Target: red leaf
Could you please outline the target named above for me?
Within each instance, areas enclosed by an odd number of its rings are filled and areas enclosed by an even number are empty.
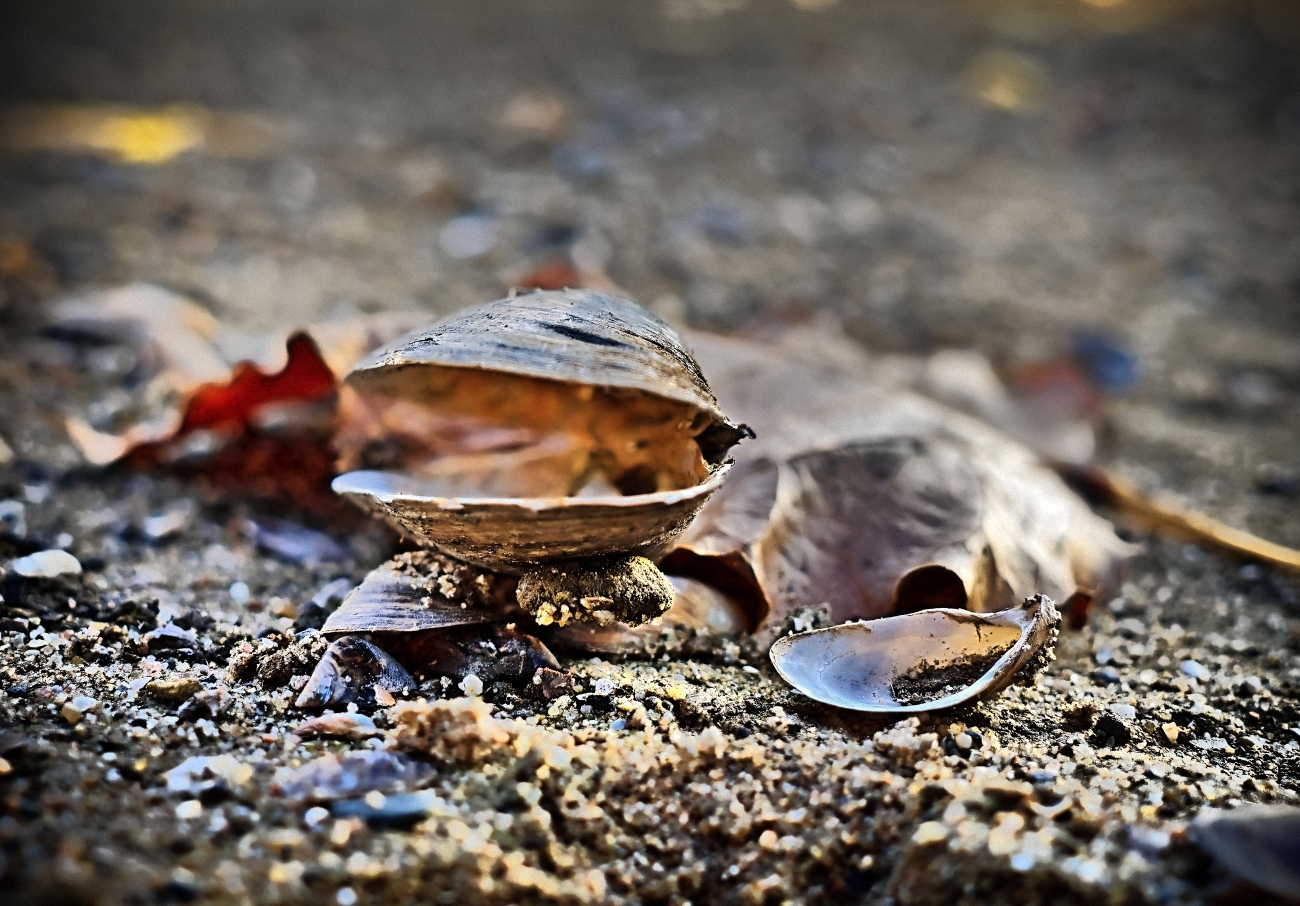
[[[580,288],[584,286],[584,281],[582,276],[567,258],[559,258],[540,266],[522,278],[517,285],[522,289],[557,290],[568,288]]]
[[[188,403],[177,438],[192,430],[234,425],[245,427],[258,409],[270,403],[290,401],[310,401],[326,398],[336,392],[336,379],[321,356],[315,342],[305,333],[297,332],[287,340],[288,362],[280,372],[268,376],[248,361],[235,365],[230,382],[223,384],[207,384],[198,389]]]

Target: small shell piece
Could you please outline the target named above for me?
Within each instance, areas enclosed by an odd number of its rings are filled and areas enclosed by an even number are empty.
[[[955,609],[934,609],[875,620],[854,622],[782,637],[773,644],[769,655],[779,674],[802,694],[829,705],[868,713],[898,715],[948,708],[999,692],[1024,668],[1034,669],[1049,660],[1061,616],[1050,599],[1040,595],[1028,598],[1021,607],[983,615]]]
[[[353,632],[413,632],[467,625],[506,621],[519,612],[513,605],[514,583],[496,576],[483,575],[464,564],[457,564],[434,552],[420,551],[401,554],[371,571],[359,586],[348,593],[338,608],[325,621],[322,632],[329,635]]]
[[[695,361],[673,329],[631,301],[605,293],[567,290],[523,295],[466,310],[408,337],[357,366],[347,377],[346,417],[338,438],[341,463],[352,470],[334,480],[334,489],[421,543],[489,569],[516,574],[536,564],[611,554],[655,555],[668,548],[727,474],[726,452],[750,431],[723,416]]]
[[[395,702],[394,695],[411,693],[417,685],[409,673],[388,654],[370,642],[354,636],[344,636],[330,645],[295,703],[296,707],[311,710],[330,708],[339,710],[354,702],[363,711],[370,711],[378,707],[387,707]]]

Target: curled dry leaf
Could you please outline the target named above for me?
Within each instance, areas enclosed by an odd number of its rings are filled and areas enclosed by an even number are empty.
[[[763,640],[771,641],[794,609],[820,606],[832,622],[888,616],[934,606],[985,612],[1009,608],[1028,595],[1042,592],[1065,601],[1068,610],[1113,593],[1134,548],[1123,542],[1035,453],[974,419],[899,387],[880,384],[856,348],[832,334],[813,344],[802,336],[787,346],[693,334],[691,342],[725,406],[755,428],[758,439],[739,449],[729,482],[709,502],[661,565],[668,572],[693,577],[726,591],[751,612]]]
[[[67,297],[54,306],[50,331],[66,339],[124,344],[133,351],[135,364],[127,382],[141,388],[120,415],[135,414],[130,424],[93,425],[75,416],[64,419],[67,432],[86,460],[96,466],[123,461],[136,468],[166,467],[184,474],[195,474],[242,493],[285,500],[339,518],[328,484],[335,472],[332,444],[337,400],[336,374],[344,373],[361,355],[414,325],[410,313],[390,314],[361,320],[313,325],[309,332],[282,329],[250,337],[220,323],[210,312],[190,299],[157,286],[139,283]]]
[[[1060,618],[1050,599],[1036,595],[1017,608],[984,615],[946,608],[856,622],[786,636],[773,643],[769,655],[779,674],[800,692],[822,703],[869,713],[899,715],[952,707],[999,692],[1019,674],[1033,672],[1050,660]]]

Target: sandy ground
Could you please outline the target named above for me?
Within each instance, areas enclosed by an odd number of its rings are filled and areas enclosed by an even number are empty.
[[[674,321],[724,330],[822,310],[877,350],[978,347],[1007,370],[1067,353],[1075,330],[1100,327],[1138,357],[1140,380],[1106,399],[1102,462],[1139,484],[1280,542],[1298,546],[1296,425],[1300,410],[1300,75],[1292,21],[1265,2],[1240,15],[1211,5],[1176,14],[1166,3],[831,5],[821,10],[702,0],[619,6],[556,1],[536,4],[236,4],[40,5],[0,31],[8,151],[0,159],[0,433],[15,456],[0,467],[9,531],[0,541],[3,562],[46,545],[66,546],[87,568],[83,577],[21,585],[6,575],[0,626],[0,883],[22,902],[1016,902],[1227,902],[1243,890],[1183,838],[1182,826],[1205,808],[1294,801],[1300,791],[1300,586],[1293,577],[1168,540],[1148,539],[1119,598],[1061,641],[1057,659],[1039,678],[971,711],[888,726],[810,706],[744,645],[646,660],[561,659],[578,684],[567,696],[489,683],[495,719],[454,685],[428,680],[419,691],[435,704],[377,713],[372,742],[299,739],[292,686],[229,677],[230,657],[283,644],[314,594],[339,576],[354,582],[391,553],[392,538],[363,522],[334,526],[343,548],[311,566],[255,544],[245,524],[301,515],[174,477],[86,468],[58,427],[60,412],[108,419],[129,401],[134,359],[121,348],[70,344],[40,333],[45,303],[60,292],[146,279],[193,294],[238,332],[395,309],[440,312],[491,298],[562,250]],[[190,151],[152,164],[14,147],[13,117],[48,102],[174,105]],[[377,753],[377,738],[412,760],[352,762],[353,794],[296,791],[286,773],[326,753]],[[401,819],[401,797],[345,808],[366,785],[426,790]],[[192,757],[223,755],[190,778],[169,771]],[[147,634],[170,620],[194,638],[172,643]]]

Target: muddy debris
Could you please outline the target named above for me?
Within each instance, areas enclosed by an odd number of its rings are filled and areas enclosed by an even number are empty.
[[[180,705],[203,690],[203,686],[199,680],[192,677],[169,677],[151,680],[143,686],[143,691],[149,696],[164,704],[175,706]]]
[[[952,695],[970,686],[992,667],[1010,649],[1009,645],[948,663],[921,660],[893,681],[891,691],[895,700],[904,705],[919,704]]]
[[[674,587],[652,562],[643,557],[607,557],[540,566],[524,573],[517,588],[518,603],[542,626],[554,625],[563,627],[575,622],[590,622],[604,627],[616,622],[636,626],[661,617],[674,603]]]
[[[232,680],[245,682],[255,677],[264,688],[275,689],[288,685],[297,677],[308,678],[328,647],[329,639],[317,632],[309,630],[291,638],[281,634],[271,634],[257,641],[242,640],[234,645],[228,661],[227,671]]]

